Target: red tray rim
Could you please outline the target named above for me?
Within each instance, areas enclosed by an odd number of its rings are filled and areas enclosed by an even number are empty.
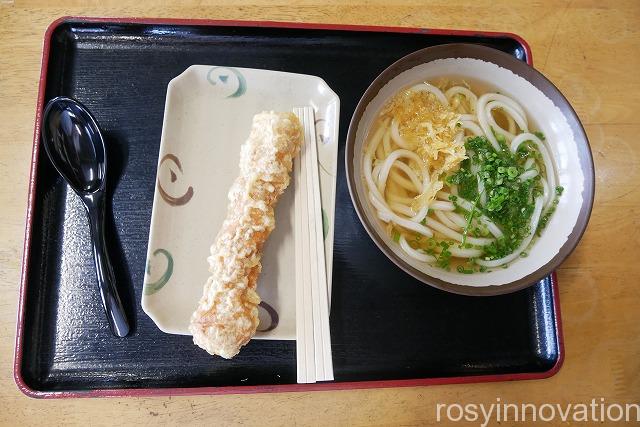
[[[381,32],[493,37],[507,37],[515,40],[524,48],[527,64],[533,65],[531,49],[528,43],[519,35],[508,32],[418,28],[412,27],[382,26],[265,21],[149,18],[124,18],[64,16],[53,21],[45,32],[34,129],[26,218],[17,319],[17,328],[13,371],[16,384],[22,393],[29,397],[38,398],[125,397],[208,395],[341,390],[457,384],[540,379],[549,378],[559,371],[564,361],[564,345],[557,278],[555,271],[551,276],[554,298],[555,324],[557,332],[559,352],[557,361],[549,370],[542,372],[411,379],[393,380],[380,380],[349,382],[332,382],[307,384],[173,388],[107,389],[101,389],[82,391],[43,391],[34,389],[27,385],[22,375],[21,368],[22,362],[26,296],[28,278],[29,252],[31,244],[39,146],[38,142],[40,133],[50,47],[52,34],[60,26],[67,22],[133,24],[157,24],[211,26],[240,26],[332,30]]]

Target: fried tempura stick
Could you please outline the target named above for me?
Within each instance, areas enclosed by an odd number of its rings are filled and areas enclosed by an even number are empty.
[[[289,184],[293,160],[299,151],[303,138],[302,126],[294,113],[263,112],[254,117],[249,138],[241,148],[240,165],[240,175],[235,181],[228,194],[229,202],[227,215],[211,249],[211,255],[208,259],[211,274],[204,287],[204,293],[192,317],[189,329],[193,335],[194,343],[213,355],[217,354],[225,358],[232,358],[255,334],[259,322],[258,313],[259,296],[256,292],[257,279],[261,269],[261,254],[263,245],[275,226],[274,209],[277,200]]]

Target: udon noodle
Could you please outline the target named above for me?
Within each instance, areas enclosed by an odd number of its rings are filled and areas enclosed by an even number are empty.
[[[418,261],[449,269],[455,263],[459,272],[469,273],[507,265],[519,257],[526,256],[528,248],[550,218],[562,190],[557,184],[556,171],[547,142],[541,133],[533,131],[525,111],[519,103],[506,95],[494,92],[479,93],[464,81],[454,82],[447,80],[439,84],[419,83],[399,92],[382,108],[367,137],[363,161],[363,170],[369,201],[388,232],[406,255]]]

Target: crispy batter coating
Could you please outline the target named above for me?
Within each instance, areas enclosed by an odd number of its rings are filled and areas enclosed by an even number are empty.
[[[263,112],[254,117],[249,139],[241,146],[240,173],[228,193],[229,202],[227,215],[212,247],[208,260],[211,274],[204,287],[203,295],[192,317],[189,329],[193,336],[194,343],[213,355],[219,355],[229,360],[254,336],[259,323],[258,312],[259,296],[256,291],[257,279],[261,270],[262,247],[275,225],[274,208],[277,201],[289,184],[293,161],[300,149],[303,138],[301,123],[293,113]]]

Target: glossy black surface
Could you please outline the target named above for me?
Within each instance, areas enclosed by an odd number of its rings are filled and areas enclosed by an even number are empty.
[[[70,98],[61,96],[50,100],[45,107],[43,115],[42,142],[52,163],[61,174],[79,194],[103,190],[106,164],[105,144],[101,133],[97,124],[85,107]]]
[[[88,218],[97,280],[100,296],[110,329],[115,336],[124,337],[130,333],[130,324],[117,289],[112,265],[108,253],[105,232],[105,200],[107,160],[105,143],[98,124],[86,108],[71,98],[60,96],[50,100],[44,108],[41,141],[53,166],[66,180],[83,202]]]
[[[135,290],[124,301],[135,308],[136,329],[126,340],[113,337],[104,321],[98,294],[93,292],[95,276],[82,204],[57,175],[41,150],[39,161],[28,284],[22,375],[29,386],[39,390],[79,390],[109,388],[180,387],[295,383],[295,344],[283,341],[253,341],[232,361],[211,357],[191,344],[190,338],[163,334],[143,312],[140,303],[156,168],[167,83],[191,64],[210,64],[271,69],[319,75],[341,98],[341,128],[337,190],[331,327],[336,381],[348,381],[534,372],[546,372],[556,363],[559,353],[552,285],[548,279],[517,293],[498,297],[478,298],[448,294],[417,282],[392,265],[365,233],[351,205],[344,174],[344,141],[352,111],[367,86],[387,65],[413,50],[440,43],[467,41],[493,46],[524,59],[524,50],[515,40],[435,35],[265,28],[67,23],[53,32],[46,96],[70,95],[87,105],[101,125],[109,150],[113,221],[107,238],[122,256],[113,260],[117,279]]]

